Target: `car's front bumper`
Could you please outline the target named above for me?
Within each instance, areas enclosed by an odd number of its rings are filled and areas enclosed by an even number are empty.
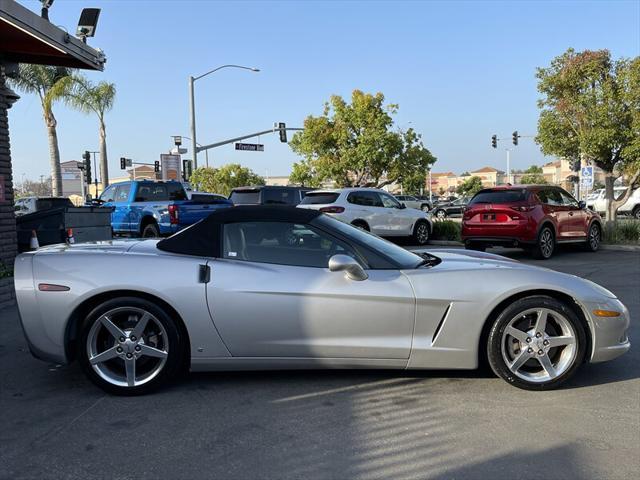
[[[630,341],[627,333],[630,323],[630,317],[628,309],[618,299],[608,299],[604,301],[596,303],[584,303],[583,308],[584,312],[589,318],[592,340],[592,348],[589,360],[592,363],[596,363],[611,360],[627,352],[630,348]],[[617,311],[622,314],[617,317],[600,317],[593,314],[594,310],[601,310]]]

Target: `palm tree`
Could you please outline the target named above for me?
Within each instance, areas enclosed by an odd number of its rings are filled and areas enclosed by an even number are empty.
[[[38,95],[41,103],[45,124],[47,129],[50,157],[52,193],[55,197],[63,195],[59,150],[57,132],[57,122],[52,109],[53,103],[60,98],[60,93],[56,87],[65,78],[70,74],[70,70],[65,68],[30,64],[20,64],[18,77],[10,80],[18,89],[26,93],[34,93]]]
[[[101,82],[96,85],[83,75],[73,74],[61,80],[55,87],[54,91],[71,107],[85,113],[94,113],[98,116],[99,124],[100,175],[103,189],[109,185],[106,134],[105,115],[113,106],[115,99],[116,91],[114,83]]]

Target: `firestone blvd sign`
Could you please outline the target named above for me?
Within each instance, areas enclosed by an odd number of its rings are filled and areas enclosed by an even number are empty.
[[[264,151],[264,145],[262,144],[237,143],[236,143],[235,144],[235,150],[250,151]]]

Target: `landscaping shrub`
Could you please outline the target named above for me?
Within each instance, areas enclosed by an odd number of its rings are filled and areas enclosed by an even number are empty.
[[[612,244],[625,244],[640,245],[640,221],[636,220],[618,220],[618,221],[605,228],[604,237],[604,242]]]
[[[434,222],[432,238],[436,240],[460,241],[461,237],[461,224],[450,220],[438,220]]]

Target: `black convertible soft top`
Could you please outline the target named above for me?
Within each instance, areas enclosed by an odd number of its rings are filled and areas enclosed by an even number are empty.
[[[322,214],[317,210],[297,208],[289,206],[237,206],[218,210],[199,222],[169,237],[158,242],[157,248],[168,252],[207,257],[217,257],[221,251],[220,240],[221,225],[226,223],[247,222],[288,222],[306,224]]]

